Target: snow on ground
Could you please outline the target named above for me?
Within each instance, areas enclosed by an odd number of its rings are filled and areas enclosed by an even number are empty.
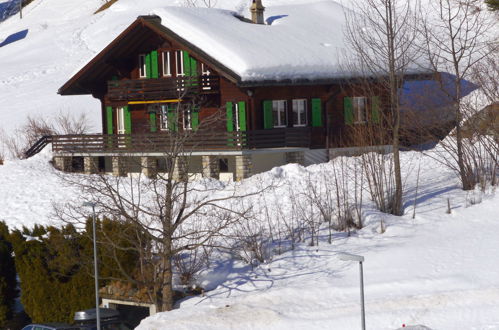
[[[295,250],[276,255],[267,263],[254,268],[228,258],[217,260],[214,267],[200,278],[200,284],[213,288],[205,297],[195,297],[182,302],[179,309],[151,317],[142,322],[138,329],[162,329],[169,327],[180,329],[356,329],[360,327],[359,286],[357,263],[340,261],[337,256],[339,251],[364,255],[366,259],[364,266],[367,325],[369,329],[396,329],[405,324],[410,325],[423,324],[432,329],[499,329],[499,265],[495,254],[499,246],[497,235],[499,229],[498,194],[468,193],[461,191],[454,174],[430,158],[424,157],[421,164],[421,174],[416,219],[411,218],[419,153],[405,152],[402,156],[407,187],[404,217],[394,217],[375,211],[366,199],[366,226],[349,237],[344,233],[335,233],[332,246],[327,244],[324,231],[319,248],[301,244]],[[59,175],[48,163],[50,153],[46,151],[30,160],[10,161],[0,167],[0,195],[2,199],[0,218],[12,227],[52,224],[52,203],[78,198],[78,191],[62,184]],[[313,165],[306,168],[290,164],[256,176],[243,182],[243,186],[253,187],[255,181],[274,179],[296,182],[307,175],[318,176],[329,164]],[[452,214],[446,214],[447,198],[451,200]],[[380,233],[380,218],[386,223],[386,233]],[[471,207],[471,199],[482,202]]]
[[[204,275],[202,283],[215,287],[204,297],[192,298],[183,302],[180,309],[149,318],[141,324],[140,329],[162,329],[168,326],[180,329],[324,329],[356,329],[360,327],[358,280],[358,265],[338,260],[336,253],[346,251],[366,256],[365,269],[367,328],[372,329],[395,329],[405,325],[423,324],[433,329],[499,329],[499,264],[495,256],[498,248],[499,216],[497,195],[473,196],[484,201],[474,206],[469,205],[470,195],[459,190],[455,175],[428,157],[423,160],[416,219],[411,219],[418,154],[403,153],[408,189],[405,198],[406,214],[402,217],[389,217],[366,206],[366,227],[348,236],[338,232],[331,247],[323,240],[317,249],[302,244],[294,251],[289,251],[254,269],[235,261],[220,260],[217,270]],[[23,123],[28,114],[49,117],[61,111],[84,112],[94,120],[94,130],[98,131],[100,114],[98,102],[89,96],[60,97],[56,93],[57,89],[139,15],[153,13],[156,8],[179,3],[173,0],[121,0],[106,11],[96,15],[91,14],[103,3],[99,0],[36,0],[24,10],[22,20],[15,16],[0,24],[0,128],[9,132]],[[63,185],[57,173],[48,162],[51,156],[48,149],[29,160],[7,162],[0,167],[0,219],[17,228],[39,224],[52,224],[52,204],[78,197],[76,189]],[[315,175],[320,172],[322,166],[311,166],[305,169],[295,165],[288,165],[260,176],[264,178],[279,177],[298,180],[308,173]],[[219,0],[217,6],[247,14],[247,1]],[[290,0],[264,0],[264,6],[290,5]],[[384,234],[379,233],[379,220],[383,218],[388,228]],[[451,215],[445,214],[448,197],[454,210]],[[314,2],[306,0],[292,0],[294,4]],[[10,43],[3,42],[13,35],[17,37]]]
[[[496,233],[499,228],[498,195],[488,195],[480,205],[465,207],[474,196],[460,191],[454,176],[434,161],[427,158],[423,160],[416,219],[411,219],[414,190],[408,190],[406,197],[406,214],[402,217],[395,217],[368,210],[367,226],[348,237],[345,233],[336,233],[332,246],[328,245],[324,236],[318,248],[300,245],[297,250],[275,256],[273,260],[252,270],[248,267],[233,261],[219,267],[230,270],[215,290],[208,292],[205,297],[192,298],[182,302],[178,310],[158,314],[143,321],[138,329],[161,329],[167,326],[177,329],[354,329],[360,328],[359,272],[357,263],[340,261],[336,255],[341,251],[365,256],[364,270],[365,278],[366,320],[368,329],[396,329],[404,325],[424,324],[432,329],[499,329],[499,264],[495,256],[499,244]],[[413,188],[416,179],[415,168],[406,164],[417,162],[418,155],[406,152],[403,156],[407,181]],[[379,221],[382,217],[387,225],[386,232],[381,235]],[[451,200],[453,214],[446,214],[447,197]],[[317,166],[310,166],[306,171],[314,173]],[[291,168],[291,175],[298,177],[296,169]],[[287,169],[296,165],[289,165],[282,168],[286,175]]]

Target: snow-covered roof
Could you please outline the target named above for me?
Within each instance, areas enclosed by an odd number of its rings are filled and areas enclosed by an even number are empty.
[[[162,20],[161,24],[192,44],[237,74],[242,81],[317,79],[339,78],[345,76],[345,71],[340,65],[346,48],[343,31],[345,23],[344,7],[333,1],[323,1],[318,3],[270,7],[265,11],[266,25],[252,24],[238,18],[235,12],[226,10],[201,8],[169,7],[154,10],[153,14],[158,15]]]

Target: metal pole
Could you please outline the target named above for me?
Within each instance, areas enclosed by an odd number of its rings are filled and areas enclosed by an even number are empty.
[[[363,265],[362,261],[359,262],[360,272],[360,284],[361,304],[361,313],[362,325],[362,329],[364,330],[366,329],[365,322],[365,316],[364,297],[364,293],[363,274]]]
[[[98,274],[97,249],[96,238],[96,224],[95,209],[95,205],[96,204],[92,205],[93,215],[93,239],[94,261],[94,266],[95,288],[96,311],[97,330],[101,330],[100,321],[99,299]]]
[[[22,18],[22,4],[23,0],[20,0],[19,6],[20,18],[21,20]]]

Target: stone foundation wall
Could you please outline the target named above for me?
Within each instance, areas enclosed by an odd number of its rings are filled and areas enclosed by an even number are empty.
[[[250,177],[252,174],[252,156],[250,155],[243,155],[239,156],[235,156],[235,180],[238,181]]]
[[[220,175],[219,158],[216,156],[202,156],[202,165],[203,177],[219,179]]]

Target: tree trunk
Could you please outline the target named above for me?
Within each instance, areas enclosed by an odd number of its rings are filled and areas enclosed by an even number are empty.
[[[161,311],[169,311],[173,309],[173,303],[174,305],[173,296],[173,285],[172,256],[172,250],[171,237],[166,237],[164,241],[165,247],[164,251],[165,255],[163,256],[164,270],[163,277],[162,298],[162,302]]]

